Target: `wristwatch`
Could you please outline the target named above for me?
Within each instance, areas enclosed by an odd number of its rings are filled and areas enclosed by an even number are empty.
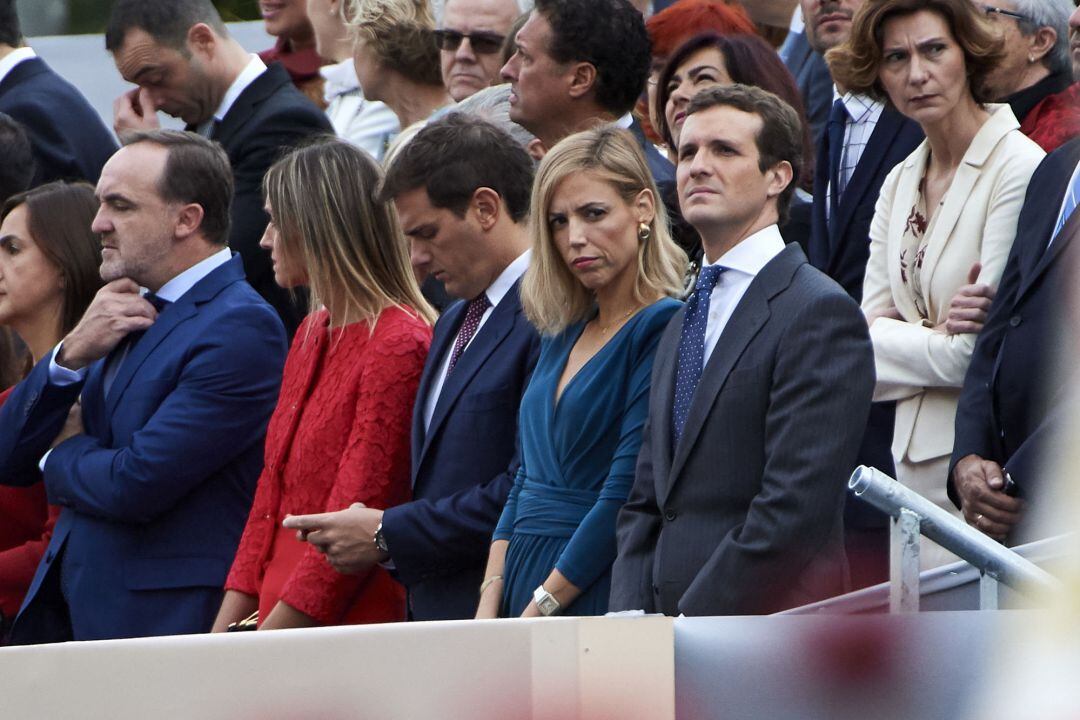
[[[562,609],[560,604],[556,598],[550,593],[544,589],[542,584],[534,591],[533,598],[541,614],[548,616],[557,615]]]
[[[384,535],[382,522],[380,522],[374,531],[373,542],[376,548],[382,553],[389,554],[387,543]]]

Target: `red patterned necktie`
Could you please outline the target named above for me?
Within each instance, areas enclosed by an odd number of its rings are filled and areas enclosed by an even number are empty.
[[[463,322],[454,345],[447,370],[447,375],[453,370],[468,344],[477,331],[484,313],[491,305],[485,293],[481,294],[469,302]]]

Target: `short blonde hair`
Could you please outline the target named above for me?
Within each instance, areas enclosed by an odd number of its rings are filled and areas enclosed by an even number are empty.
[[[348,25],[355,41],[361,41],[373,51],[380,64],[401,74],[407,79],[422,85],[442,86],[440,51],[434,34],[435,22],[428,0],[350,0]]]
[[[668,216],[646,160],[633,137],[627,131],[608,125],[569,136],[557,144],[544,158],[540,165],[532,193],[530,227],[533,249],[532,259],[522,283],[522,304],[527,318],[544,335],[557,335],[571,324],[585,319],[595,304],[593,296],[571,272],[555,245],[547,219],[549,209],[556,187],[567,177],[582,172],[590,172],[611,185],[625,202],[630,203],[644,190],[649,190],[654,197],[655,213],[648,238],[639,243],[637,258],[637,280],[634,290],[634,298],[643,304],[658,294],[678,297],[683,289],[682,281],[687,267],[687,257],[671,238]]]
[[[272,165],[264,178],[264,190],[278,227],[281,251],[286,257],[301,262],[307,273],[313,309],[321,306],[328,297],[342,302],[345,315],[334,322],[368,321],[373,326],[382,310],[390,306],[409,309],[432,324],[436,314],[421,294],[410,263],[407,245],[393,205],[377,201],[383,172],[377,162],[361,150],[340,139],[326,138],[292,151]]]

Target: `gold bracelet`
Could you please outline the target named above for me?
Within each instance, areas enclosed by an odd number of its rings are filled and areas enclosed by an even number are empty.
[[[479,594],[482,595],[489,586],[494,582],[498,580],[502,580],[503,576],[499,575],[495,575],[488,578],[484,580],[480,587]]]

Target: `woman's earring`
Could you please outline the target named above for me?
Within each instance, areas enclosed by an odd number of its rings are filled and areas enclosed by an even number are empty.
[[[651,237],[652,231],[650,225],[643,221],[639,223],[637,236],[640,242],[645,242]]]

